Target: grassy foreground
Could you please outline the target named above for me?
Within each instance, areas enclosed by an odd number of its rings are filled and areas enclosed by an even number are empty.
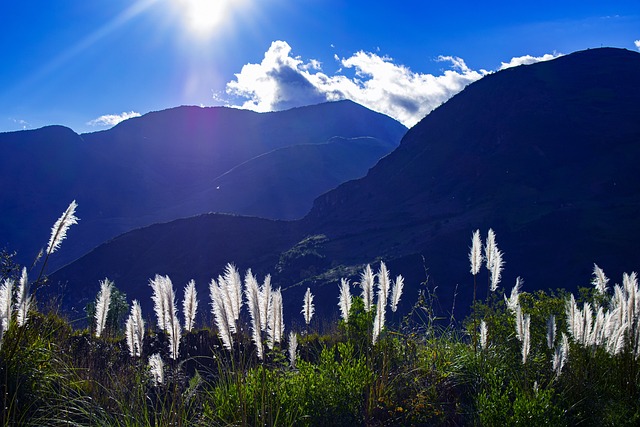
[[[393,326],[385,323],[387,305],[395,312],[402,293],[403,277],[392,282],[383,262],[377,275],[367,266],[356,284],[341,280],[338,301],[341,317],[328,333],[318,334],[309,325],[314,312],[311,289],[306,290],[302,312],[307,328],[284,335],[281,289],[273,289],[268,276],[260,286],[249,270],[243,282],[231,264],[210,286],[212,321],[204,328],[195,324],[198,302],[192,282],[184,288],[183,323],[179,319],[174,289],[168,276],[150,279],[157,323],[143,316],[137,300],[130,305],[113,283],[105,278],[95,303],[87,309],[90,327],[77,330],[51,307],[56,304],[36,301],[36,292],[45,281],[43,274],[48,257],[58,248],[69,226],[76,223],[74,201],[54,226],[36,279],[30,282],[26,268],[18,269],[7,252],[0,253],[0,423],[5,426],[372,426],[399,425],[557,426],[568,425],[619,426],[640,424],[640,292],[636,273],[623,275],[622,283],[609,288],[609,280],[598,266],[594,266],[593,288],[582,289],[578,297],[564,291],[523,293],[518,279],[508,298],[499,287],[503,253],[496,248],[494,231],[490,230],[483,251],[478,230],[473,234],[470,260],[473,285],[473,304],[469,318],[460,322],[434,311],[436,298],[425,283],[414,308]],[[490,294],[484,302],[476,300],[476,279],[486,263]],[[360,289],[360,295],[351,296],[351,288]]]
[[[572,335],[567,338],[566,359],[559,371],[553,362],[557,351],[548,347],[548,318],[554,313],[558,331],[567,330],[567,294],[520,293],[519,306],[530,320],[530,350],[523,364],[523,344],[518,338],[517,319],[504,301],[495,296],[486,303],[477,303],[475,313],[459,327],[436,320],[427,291],[398,328],[386,327],[374,346],[371,342],[374,313],[365,311],[362,298],[354,296],[348,323],[342,319],[331,334],[319,335],[312,332],[297,335],[298,345],[294,364],[284,348],[266,349],[263,359],[259,359],[250,336],[240,327],[231,351],[225,347],[213,329],[198,329],[183,334],[178,358],[170,358],[167,334],[148,329],[139,358],[130,355],[123,332],[108,327],[99,339],[90,329],[75,330],[53,311],[45,314],[32,310],[23,327],[12,320],[4,335],[0,352],[0,373],[4,409],[1,414],[3,425],[206,426],[215,425],[562,425],[637,425],[640,420],[638,363],[629,335],[619,352],[612,354],[600,345],[581,345]],[[588,288],[577,303],[603,304],[601,296]],[[152,354],[160,354],[164,362],[159,371],[147,362]],[[472,328],[482,318],[486,334]]]

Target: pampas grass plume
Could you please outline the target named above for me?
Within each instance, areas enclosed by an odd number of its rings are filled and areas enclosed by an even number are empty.
[[[340,309],[342,319],[347,323],[349,319],[349,314],[352,302],[352,298],[350,292],[349,281],[343,278],[341,279],[339,299],[338,305]]]
[[[185,326],[185,331],[190,331],[193,329],[197,312],[198,302],[196,289],[194,280],[190,280],[184,289],[183,310]]]
[[[77,207],[77,201],[73,200],[63,214],[61,216],[54,224],[51,231],[51,235],[48,243],[46,253],[50,255],[56,251],[60,247],[61,243],[66,237],[67,231],[71,225],[77,224],[78,219],[75,215],[75,211]]]
[[[471,267],[471,275],[477,275],[482,265],[483,258],[482,253],[482,244],[481,240],[480,231],[476,230],[472,236],[472,245],[470,249],[469,258],[470,263]]]
[[[111,302],[111,295],[113,287],[113,282],[112,282],[107,278],[100,282],[100,290],[97,297],[96,304],[95,318],[96,322],[96,337],[100,337],[105,327],[109,309]]]
[[[309,287],[307,289],[303,299],[303,307],[301,311],[303,315],[306,324],[309,325],[312,318],[315,310],[313,302],[314,296],[311,292]]]
[[[32,299],[29,293],[29,288],[28,277],[26,268],[23,268],[18,287],[17,292],[17,297],[16,301],[17,313],[16,318],[18,326],[22,326],[27,323],[28,317],[28,313],[31,305]]]

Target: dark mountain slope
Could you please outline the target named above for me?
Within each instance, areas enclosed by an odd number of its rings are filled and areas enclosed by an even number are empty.
[[[399,148],[381,160],[364,178],[349,182],[318,198],[309,216],[292,224],[287,239],[300,242],[277,257],[277,249],[267,249],[268,256],[279,260],[272,268],[275,282],[288,288],[284,295],[292,317],[296,317],[304,290],[310,285],[316,292],[319,312],[335,312],[338,277],[357,273],[362,264],[381,258],[388,262],[394,274],[401,273],[407,277],[404,305],[414,302],[417,290],[428,274],[430,286],[437,286],[443,308],[451,307],[454,288],[458,285],[457,308],[461,311],[468,307],[473,281],[469,271],[467,256],[472,231],[479,227],[485,237],[487,229],[493,226],[507,262],[502,285],[510,289],[517,275],[524,276],[526,290],[588,285],[593,261],[599,264],[613,280],[640,265],[640,182],[636,168],[640,157],[640,54],[618,49],[598,49],[571,54],[552,61],[497,72],[473,84],[426,117],[406,134]],[[133,267],[135,256],[124,257],[106,245],[101,256],[124,272]],[[91,267],[87,260],[81,260],[55,275],[56,280],[76,277],[76,272]],[[247,252],[271,238],[257,229],[246,245]],[[166,226],[138,231],[127,237],[134,241],[150,234],[163,233]],[[208,276],[218,275],[224,264],[210,264]],[[119,285],[126,289],[131,282],[122,274]],[[250,257],[239,253],[239,263],[250,263]],[[97,291],[97,277],[86,277]],[[486,272],[481,273],[479,284],[486,280]],[[168,262],[171,258],[158,253],[159,258]],[[224,253],[224,244],[215,249]]]
[[[615,48],[578,52],[552,61],[501,71],[469,86],[410,130],[397,150],[385,158],[363,179],[350,182],[320,197],[305,222],[314,232],[328,234],[327,256],[344,253],[347,246],[353,262],[380,256],[391,259],[418,254],[425,255],[431,278],[442,287],[471,283],[466,257],[472,229],[494,227],[507,260],[506,286],[511,286],[516,275],[523,275],[530,288],[588,285],[593,261],[618,278],[622,271],[636,269],[640,263],[640,223],[635,219],[640,211],[640,183],[636,166],[640,160],[640,54]]]
[[[78,136],[68,129],[53,127],[32,131],[0,134],[0,180],[3,190],[0,211],[4,219],[0,227],[0,245],[19,252],[21,262],[28,264],[48,237],[49,228],[71,200],[76,199],[82,226],[70,232],[69,241],[52,261],[59,266],[79,256],[109,238],[138,227],[208,212],[222,211],[246,215],[260,214],[270,218],[299,218],[309,211],[313,198],[346,180],[362,176],[381,157],[396,146],[407,129],[394,120],[349,101],[343,101],[265,114],[220,107],[211,108],[181,107],[152,113],[123,122],[109,130]],[[270,203],[257,206],[243,199],[244,191],[216,193],[216,179],[235,167],[263,155],[262,173],[269,173],[270,179],[254,174],[254,181],[247,181],[248,176],[240,177],[254,192],[272,196]],[[312,154],[310,149],[293,150],[291,146],[317,144],[313,152],[315,159],[303,158],[300,162],[290,155],[287,169],[264,170],[270,163],[277,166],[279,149],[289,148],[291,153]],[[326,142],[335,137],[350,138],[370,137],[371,145],[355,143],[340,154],[353,157],[336,159],[336,147]],[[281,172],[288,176],[303,167],[295,182],[305,193],[277,197],[288,189],[286,179],[277,177]],[[240,188],[232,180],[235,175],[229,174],[226,181],[228,188]]]

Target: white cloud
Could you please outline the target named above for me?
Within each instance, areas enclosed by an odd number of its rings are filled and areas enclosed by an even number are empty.
[[[450,64],[437,75],[415,72],[403,65],[394,63],[393,58],[375,53],[360,51],[347,58],[334,57],[340,68],[333,76],[325,74],[319,61],[313,59],[306,62],[298,56],[292,56],[289,44],[284,41],[274,41],[259,64],[245,64],[234,80],[227,83],[226,93],[245,100],[237,107],[260,111],[271,111],[335,100],[350,99],[370,109],[389,115],[409,127],[414,125],[434,109],[460,91],[470,83],[486,75],[490,71],[470,69],[462,58],[451,56],[439,56],[436,61]],[[502,63],[502,68],[552,59],[559,56],[555,53],[539,57],[525,56],[513,59],[508,63]],[[348,77],[342,73],[349,69],[353,77]]]
[[[537,57],[529,55],[525,55],[520,57],[513,57],[508,63],[502,62],[499,70],[510,68],[522,65],[528,65],[539,62],[551,60],[563,55],[555,52],[552,54],[545,54],[541,56]]]
[[[640,51],[640,40],[635,40],[634,43],[637,49],[638,48]]]
[[[140,115],[142,114],[132,111],[129,112],[123,112],[122,114],[104,115],[97,118],[88,122],[87,121],[87,125],[94,126],[114,126],[119,123],[130,118],[142,116]]]
[[[31,126],[30,123],[25,120],[21,119],[10,118],[9,120],[10,120],[15,124],[21,126],[22,129],[25,130]]]

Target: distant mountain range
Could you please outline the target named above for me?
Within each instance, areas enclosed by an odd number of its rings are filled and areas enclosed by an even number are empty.
[[[494,229],[506,263],[500,293],[513,286],[516,276],[523,276],[526,290],[589,285],[594,262],[601,266],[613,281],[620,281],[622,272],[640,268],[640,174],[640,53],[608,48],[577,52],[551,61],[499,71],[470,85],[407,132],[399,147],[370,170],[366,177],[347,182],[317,198],[310,213],[298,221],[275,221],[219,215],[205,215],[132,231],[102,245],[52,276],[54,283],[66,283],[68,303],[78,306],[96,296],[98,281],[108,275],[131,297],[150,302],[149,278],[156,274],[169,274],[180,288],[192,277],[205,296],[208,281],[222,272],[225,262],[234,262],[242,270],[250,267],[259,274],[273,273],[273,283],[283,286],[287,322],[301,322],[300,307],[307,285],[315,294],[318,313],[337,313],[338,278],[355,278],[364,264],[385,260],[393,273],[407,277],[402,309],[405,313],[425,285],[435,290],[444,311],[450,310],[456,293],[456,314],[461,317],[471,299],[472,277],[469,272],[468,255],[472,232],[479,227],[484,238],[489,227]],[[486,283],[487,275],[483,270],[478,283]]]
[[[220,212],[276,219],[298,219],[308,213],[316,197],[348,180],[361,177],[382,157],[396,148],[407,129],[395,120],[349,101],[340,101],[278,112],[264,113],[221,107],[180,107],[152,113],[125,121],[106,131],[78,135],[68,128],[52,126],[36,130],[0,134],[0,247],[18,251],[19,261],[29,264],[47,240],[52,224],[72,200],[77,200],[80,225],[69,233],[69,240],[51,260],[54,266],[62,266],[107,240],[132,229],[209,212]]]

